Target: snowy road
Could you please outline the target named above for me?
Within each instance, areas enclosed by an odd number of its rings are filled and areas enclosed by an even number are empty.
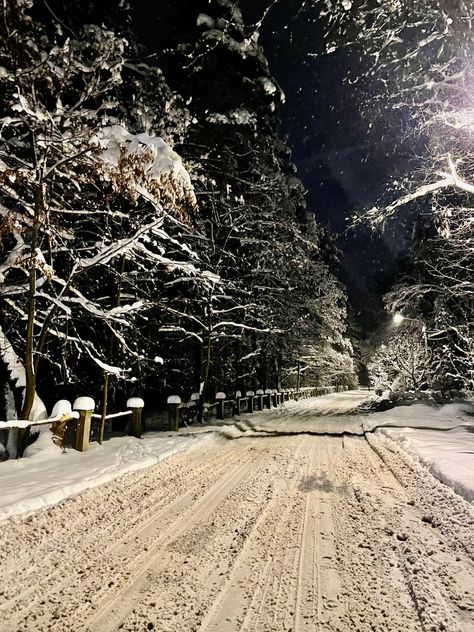
[[[268,415],[260,427],[275,430],[275,435],[248,432],[236,440],[215,439],[188,453],[180,453],[156,465],[70,499],[60,505],[24,518],[13,518],[1,524],[0,567],[0,629],[4,632],[80,631],[259,632],[329,632],[474,630],[474,508],[432,477],[384,436],[352,434],[353,428],[361,426],[356,417],[316,417],[302,401],[283,414]],[[332,422],[339,433],[347,421],[349,435],[308,434],[309,427],[326,432]],[[289,434],[301,425],[300,434]]]

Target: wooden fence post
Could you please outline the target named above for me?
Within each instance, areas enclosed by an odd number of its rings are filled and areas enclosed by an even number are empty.
[[[95,408],[95,403],[93,399],[89,397],[79,397],[74,402],[73,409],[79,412],[79,418],[77,423],[73,449],[80,451],[85,451],[88,449],[90,437],[91,419],[92,414]]]
[[[17,457],[18,459],[22,457],[27,444],[28,439],[30,432],[30,425],[23,427],[18,427],[17,432]]]
[[[264,391],[261,389],[257,389],[256,392],[257,398],[258,396],[257,403],[257,409],[260,411],[264,410],[263,409],[263,401]]]
[[[179,431],[179,407],[181,403],[181,398],[177,395],[172,395],[167,398],[168,410],[168,416],[169,420],[170,430],[175,431]]]
[[[235,395],[234,415],[240,416],[241,412],[241,403],[242,395],[241,391],[236,390]]]
[[[222,420],[224,420],[224,412],[226,394],[223,392],[218,392],[215,397],[217,404],[217,419]]]
[[[250,390],[246,392],[246,396],[248,399],[248,405],[247,412],[252,413],[254,412],[254,391]]]
[[[129,436],[133,436],[137,438],[141,438],[142,431],[141,422],[141,413],[144,406],[144,399],[137,397],[128,398],[126,407],[132,410],[132,418],[130,422],[129,421],[128,432]]]
[[[268,409],[271,409],[272,405],[271,394],[272,393],[271,389],[266,389],[265,392],[265,394],[267,402]]]
[[[275,408],[278,406],[278,399],[277,395],[278,391],[276,389],[272,389],[272,393],[271,398],[272,403]]]

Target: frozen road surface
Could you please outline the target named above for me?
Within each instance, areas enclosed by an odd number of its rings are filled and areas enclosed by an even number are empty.
[[[135,473],[27,517],[13,518],[0,524],[0,631],[5,632],[109,632],[114,631],[231,632],[474,631],[474,507],[445,487],[383,436],[356,434],[357,416],[331,416],[331,403],[322,398],[291,406],[287,413],[263,416],[262,428],[270,430],[231,439],[217,438],[190,452],[178,454],[149,469]],[[348,408],[336,403],[337,412],[347,413]],[[331,435],[331,419],[337,432]]]

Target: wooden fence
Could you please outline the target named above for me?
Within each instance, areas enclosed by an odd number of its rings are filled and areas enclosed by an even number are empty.
[[[188,401],[182,401],[180,396],[172,395],[167,399],[169,424],[171,430],[178,431],[180,425],[186,426],[191,423],[198,421],[209,422],[213,417],[220,420],[245,413],[252,413],[276,407],[286,402],[348,390],[343,386],[319,386],[317,387],[303,387],[298,390],[294,389],[259,389],[255,391],[246,391],[245,396],[237,390],[233,398],[228,398],[224,392],[217,393],[214,402],[204,402],[200,405],[200,393],[193,393]]]
[[[38,421],[16,420],[0,423],[0,430],[9,430],[17,433],[16,450],[16,458],[22,458],[32,429],[49,425],[53,433],[55,442],[62,447],[66,428],[71,431],[73,448],[79,451],[87,451],[91,437],[91,423],[93,419],[99,420],[98,441],[102,443],[105,422],[122,417],[129,417],[128,434],[138,438],[142,437],[142,411],[144,407],[143,399],[135,397],[128,399],[126,411],[104,415],[94,413],[95,403],[91,397],[78,397],[72,406],[67,400],[60,400],[54,407],[50,418]],[[178,432],[180,425],[186,426],[197,421],[209,422],[213,419],[222,420],[243,414],[251,414],[258,411],[275,408],[287,402],[348,390],[342,386],[321,386],[296,389],[274,389],[247,391],[244,395],[237,390],[232,398],[221,392],[216,393],[215,401],[201,403],[199,393],[192,394],[189,400],[183,402],[178,394],[169,396],[167,401],[169,429]]]

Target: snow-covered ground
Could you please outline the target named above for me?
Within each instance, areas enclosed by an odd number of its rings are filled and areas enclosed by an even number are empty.
[[[430,438],[433,463],[439,463],[443,446],[450,445],[452,452],[472,458],[471,444],[457,443],[457,435],[470,442],[472,419],[458,407],[432,408],[418,405],[370,415],[357,414],[357,406],[368,393],[360,391],[294,403],[216,426],[197,426],[175,433],[149,433],[141,440],[126,437],[91,446],[90,452],[60,454],[52,447],[46,431],[28,450],[29,458],[0,463],[1,497],[0,516],[12,516],[0,528],[0,629],[4,632],[72,631],[88,632],[200,630],[204,632],[233,632],[240,630],[346,631],[411,632],[442,631],[471,632],[474,613],[474,506],[432,476],[421,462]],[[466,475],[461,492],[474,488]],[[30,516],[12,515],[42,507]],[[448,482],[454,487],[458,475]]]
[[[250,632],[324,632],[442,632],[471,632],[474,613],[474,507],[434,478],[418,462],[380,432],[363,436],[335,436],[298,434],[247,436],[232,441],[217,437],[194,450],[183,451],[151,467],[126,475],[26,517],[20,515],[2,523],[0,531],[0,629],[4,632],[138,632],[151,631]]]
[[[87,489],[100,486],[128,473],[153,466],[163,459],[183,450],[192,449],[214,439],[214,428],[200,427],[189,433],[154,432],[145,434],[141,440],[131,437],[112,438],[101,445],[92,442],[88,451],[83,453],[72,450],[62,453],[60,449],[53,445],[46,432],[41,434],[39,443],[32,444],[28,450],[29,456],[18,460],[11,460],[0,463],[1,492],[0,497],[0,520],[15,515],[31,512],[57,503]]]
[[[379,431],[392,439],[426,466],[432,474],[470,502],[474,502],[474,407],[468,404],[450,404],[438,408],[422,404],[414,404],[371,415],[364,419],[364,427],[367,431],[378,427]]]
[[[401,406],[388,411],[363,415],[354,414],[357,408],[368,396],[368,391],[359,390],[289,403],[278,411],[245,418],[222,432],[229,438],[260,436],[267,434],[284,435],[301,434],[362,435],[369,431],[383,434],[399,444],[402,448],[428,468],[432,474],[470,502],[474,502],[474,406],[466,403],[449,404],[440,407],[419,403],[408,406]]]
[[[200,446],[221,434],[230,439],[268,435],[317,434],[347,434],[362,435],[367,431],[375,430],[393,440],[429,469],[432,474],[470,502],[474,501],[474,416],[469,415],[470,406],[457,404],[435,408],[420,403],[370,415],[352,414],[368,395],[367,391],[358,390],[288,403],[276,410],[242,416],[234,422],[227,420],[226,424],[207,426],[192,426],[178,433],[164,432],[146,433],[141,440],[131,437],[115,438],[105,442],[102,447],[95,443],[91,443],[89,451],[82,453],[71,450],[64,454],[52,444],[47,432],[43,432],[39,441],[27,449],[28,458],[0,463],[1,494],[0,499],[0,521],[10,516],[32,512],[57,503],[84,490],[102,485],[130,472],[150,467],[174,453]]]

